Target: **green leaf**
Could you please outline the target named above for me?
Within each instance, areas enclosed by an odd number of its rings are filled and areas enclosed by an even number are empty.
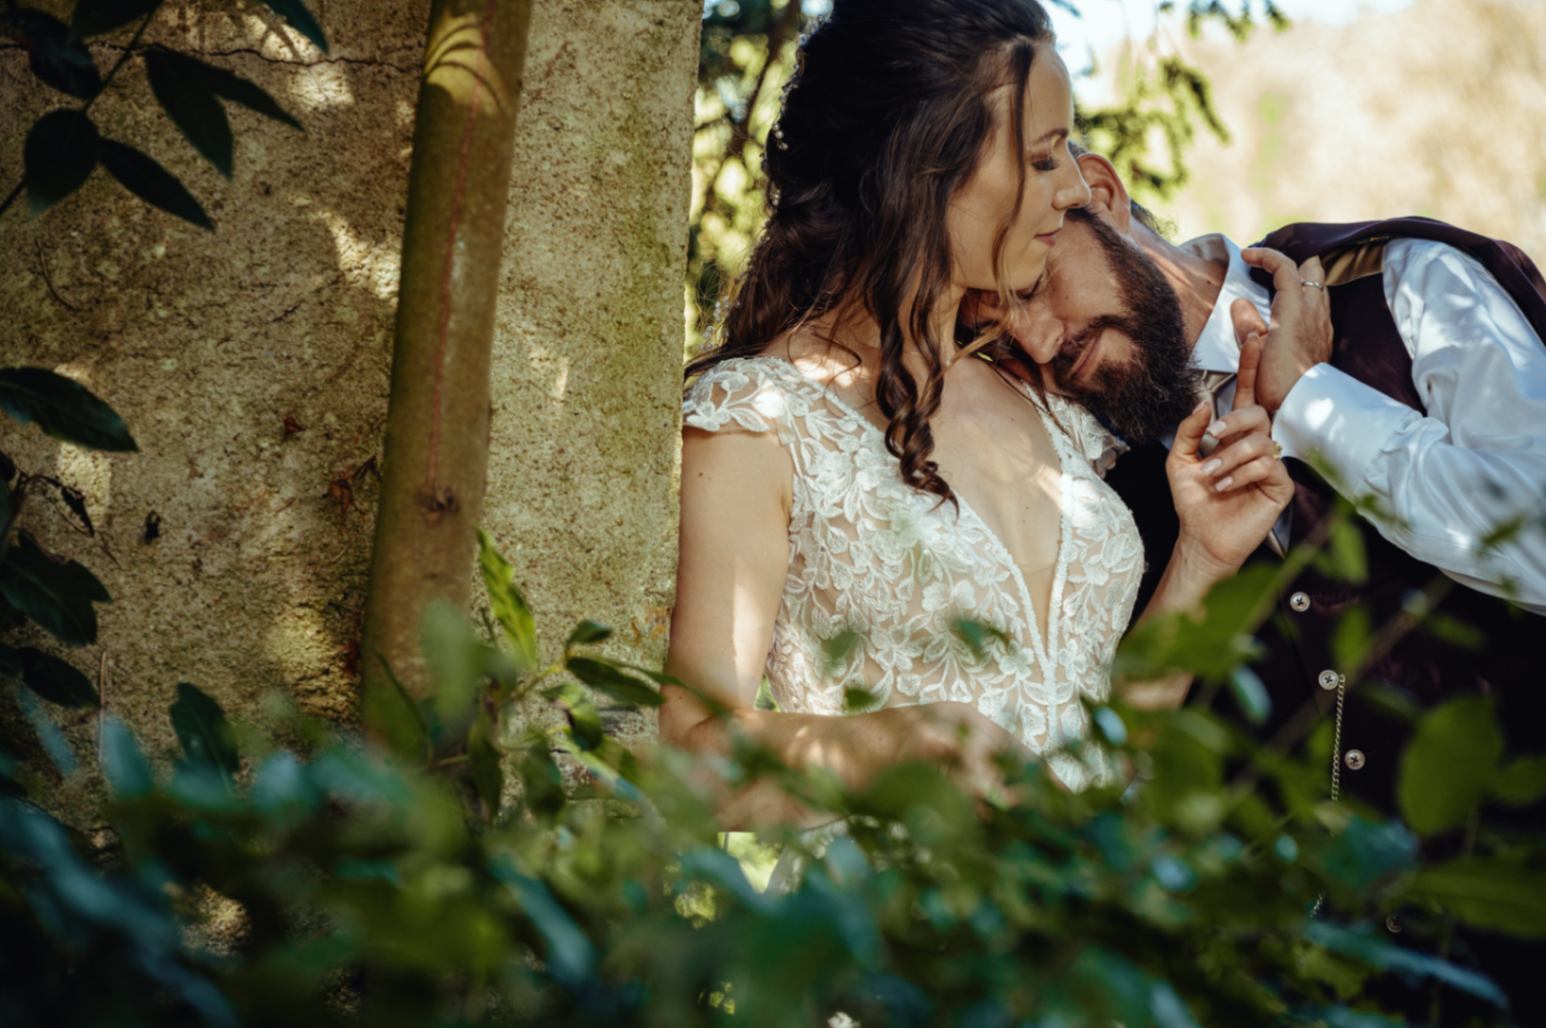
[[[604,732],[601,722],[599,712],[593,703],[587,699],[570,700],[566,698],[564,708],[571,732],[581,749],[591,750],[601,745],[604,739]]]
[[[46,114],[35,123],[26,136],[23,154],[27,194],[30,208],[34,214],[40,213],[81,187],[97,165],[100,139],[96,125],[84,114],[74,109],[57,109]]]
[[[300,0],[263,0],[266,6],[288,22],[298,31],[320,49],[323,53],[327,53],[329,48],[322,28]]]
[[[8,13],[3,19],[19,30],[26,39],[31,71],[43,82],[71,96],[81,99],[90,99],[101,91],[102,80],[89,51],[61,20],[51,15],[32,8],[20,8]]]
[[[42,367],[12,367],[0,369],[0,409],[19,422],[35,422],[42,431],[54,438],[92,449],[117,452],[137,451],[137,447],[122,418],[109,406],[78,382]]]
[[[479,548],[479,564],[492,612],[502,627],[518,658],[526,668],[535,667],[539,658],[534,619],[525,599],[515,582],[513,568],[498,551],[492,539],[483,529],[478,532]]]
[[[304,813],[315,808],[320,801],[320,794],[308,777],[306,768],[293,753],[281,749],[266,757],[254,774],[249,796],[254,809],[273,818]]]
[[[566,651],[576,646],[598,643],[604,641],[612,636],[613,632],[611,628],[590,620],[582,620],[571,633],[565,644]]]
[[[132,147],[105,138],[102,143],[101,164],[124,187],[150,204],[202,228],[213,229],[213,224],[202,207],[189,191],[154,159]]]
[[[104,774],[116,798],[125,799],[151,792],[154,786],[154,774],[130,730],[116,717],[109,715],[104,719],[101,735],[100,763]]]
[[[871,709],[878,701],[878,697],[868,689],[853,687],[849,687],[844,690],[844,709],[847,714]]]
[[[74,752],[68,741],[43,704],[33,693],[27,690],[17,690],[16,695],[24,715],[33,728],[45,753],[60,775],[67,776],[76,769],[77,763]]]
[[[822,651],[824,666],[829,674],[835,674],[845,668],[852,655],[859,649],[864,640],[863,635],[852,627],[845,627],[836,634],[829,638],[822,639],[820,643]]]
[[[100,702],[96,688],[87,676],[68,662],[54,655],[29,647],[16,649],[0,646],[0,669],[8,670],[15,668],[14,672],[28,688],[42,698],[58,705],[68,707],[97,706]]]
[[[556,978],[572,988],[588,982],[598,961],[598,955],[589,938],[541,880],[521,873],[509,858],[500,856],[490,860],[490,870],[495,877],[509,887],[523,911],[543,938],[546,964]]]
[[[954,618],[948,626],[953,635],[966,645],[975,659],[981,660],[986,656],[988,643],[995,640],[1006,645],[1013,645],[1012,638],[1002,629],[992,625],[966,618]]]
[[[1500,769],[1492,784],[1492,794],[1504,803],[1514,806],[1531,806],[1546,797],[1546,755],[1537,754],[1517,758]]]
[[[1333,521],[1326,555],[1332,576],[1354,584],[1361,584],[1367,581],[1368,573],[1366,552],[1361,532],[1350,514],[1344,514]]]
[[[566,669],[590,687],[626,704],[650,707],[660,706],[662,700],[659,692],[643,681],[606,662],[582,657],[570,657],[565,664]]]
[[[1251,635],[1271,611],[1276,579],[1276,568],[1263,564],[1248,566],[1239,573],[1217,583],[1205,597],[1201,619],[1181,613],[1153,617],[1135,625],[1120,642],[1113,667],[1113,679],[1129,681],[1150,681],[1176,671],[1191,671],[1206,680],[1223,681],[1235,668],[1253,658],[1260,648]]]
[[[171,721],[190,765],[214,769],[227,784],[233,784],[240,763],[230,726],[220,705],[212,698],[192,684],[184,682],[177,685],[177,699],[170,708]]]
[[[84,38],[109,32],[138,19],[161,6],[162,0],[77,0],[72,16],[70,30],[76,38]]]
[[[1485,649],[1488,644],[1487,634],[1475,626],[1445,614],[1437,612],[1432,612],[1425,615],[1418,626],[1422,631],[1458,648],[1479,651]]]
[[[173,122],[198,152],[207,159],[227,178],[232,177],[233,155],[233,139],[227,116],[217,96],[202,72],[200,62],[161,47],[151,47],[145,53],[145,62],[152,93]]]
[[[373,680],[371,686],[365,689],[362,696],[362,719],[385,743],[391,753],[406,760],[422,760],[427,757],[430,734],[424,715],[416,701],[407,691],[383,656],[378,653],[373,658],[381,662],[385,686]]]
[[[1241,665],[1229,673],[1228,682],[1231,691],[1243,715],[1250,724],[1259,726],[1265,723],[1270,714],[1271,704],[1266,688],[1257,674],[1248,665]]]
[[[1470,993],[1496,1005],[1503,1006],[1506,1002],[1504,995],[1490,979],[1436,957],[1395,946],[1370,930],[1348,928],[1321,921],[1310,921],[1305,925],[1304,933],[1309,940],[1343,956],[1357,960],[1377,969],[1402,972],[1432,978]]]
[[[436,741],[438,746],[461,738],[471,725],[480,694],[490,678],[509,681],[515,674],[508,654],[486,643],[459,609],[447,601],[438,599],[425,606],[421,622],[421,643],[426,662],[434,680],[433,704],[435,714],[448,737]]]
[[[65,644],[82,645],[96,641],[98,629],[95,602],[111,602],[108,592],[89,570],[75,561],[57,561],[39,547],[29,532],[21,532],[0,561],[0,596],[12,607],[24,614]]]
[[[1338,620],[1331,639],[1331,652],[1335,666],[1351,673],[1362,665],[1369,651],[1373,638],[1370,616],[1366,608],[1356,605],[1347,610]]]
[[[1397,797],[1402,816],[1419,834],[1430,835],[1460,827],[1474,808],[1486,797],[1503,750],[1503,740],[1489,697],[1467,696],[1444,703],[1422,717],[1401,758]]]
[[[494,742],[495,726],[487,711],[480,711],[474,720],[467,741],[468,762],[474,786],[491,820],[499,815],[503,786],[503,774],[501,754]]]
[[[1498,858],[1470,857],[1418,870],[1410,882],[1411,898],[1435,903],[1444,911],[1475,927],[1523,938],[1546,938],[1546,869],[1522,866]]]
[[[1409,870],[1416,865],[1418,856],[1418,840],[1406,827],[1392,820],[1377,822],[1353,815],[1331,842],[1316,857],[1326,876],[1356,894],[1365,893],[1377,883]]]

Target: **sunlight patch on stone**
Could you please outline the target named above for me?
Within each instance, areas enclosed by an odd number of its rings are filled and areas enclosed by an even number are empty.
[[[396,297],[400,270],[400,250],[396,241],[381,243],[359,237],[344,217],[336,212],[322,211],[317,216],[332,235],[336,249],[338,266],[350,285],[370,292],[382,300],[392,301]]]
[[[355,97],[344,68],[339,64],[319,63],[313,65],[297,67],[291,79],[290,86],[291,95],[306,109],[313,111],[349,107],[355,105]]]

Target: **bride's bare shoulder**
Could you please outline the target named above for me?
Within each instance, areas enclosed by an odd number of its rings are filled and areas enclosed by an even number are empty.
[[[796,367],[808,380],[857,399],[873,396],[872,375],[868,362],[855,350],[837,341],[813,326],[799,326],[775,338],[760,350],[758,355],[784,360]]]

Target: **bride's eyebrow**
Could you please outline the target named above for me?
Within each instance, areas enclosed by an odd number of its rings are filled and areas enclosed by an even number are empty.
[[[1069,130],[1066,128],[1057,128],[1047,132],[1037,139],[1029,142],[1028,146],[1036,146],[1050,141],[1057,142],[1069,136]]]

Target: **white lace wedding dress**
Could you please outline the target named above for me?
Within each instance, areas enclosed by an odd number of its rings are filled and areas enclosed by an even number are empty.
[[[875,698],[874,707],[947,701],[967,701],[1021,740],[1071,789],[1087,785],[1097,770],[1058,748],[1063,740],[1088,734],[1083,697],[1102,702],[1108,694],[1110,662],[1129,620],[1143,567],[1143,547],[1129,510],[1100,477],[1121,446],[1081,405],[1056,396],[1041,397],[1021,385],[1040,414],[1060,460],[1059,542],[1046,617],[1039,620],[1023,573],[997,535],[958,493],[959,508],[905,484],[878,428],[827,387],[779,356],[727,358],[703,373],[689,388],[683,407],[685,425],[708,431],[774,432],[793,460],[789,566],[765,672],[781,710],[825,714],[844,714],[847,688],[866,688]],[[954,628],[964,619],[1001,631],[976,654]],[[860,642],[834,663],[824,643],[854,632]]]

